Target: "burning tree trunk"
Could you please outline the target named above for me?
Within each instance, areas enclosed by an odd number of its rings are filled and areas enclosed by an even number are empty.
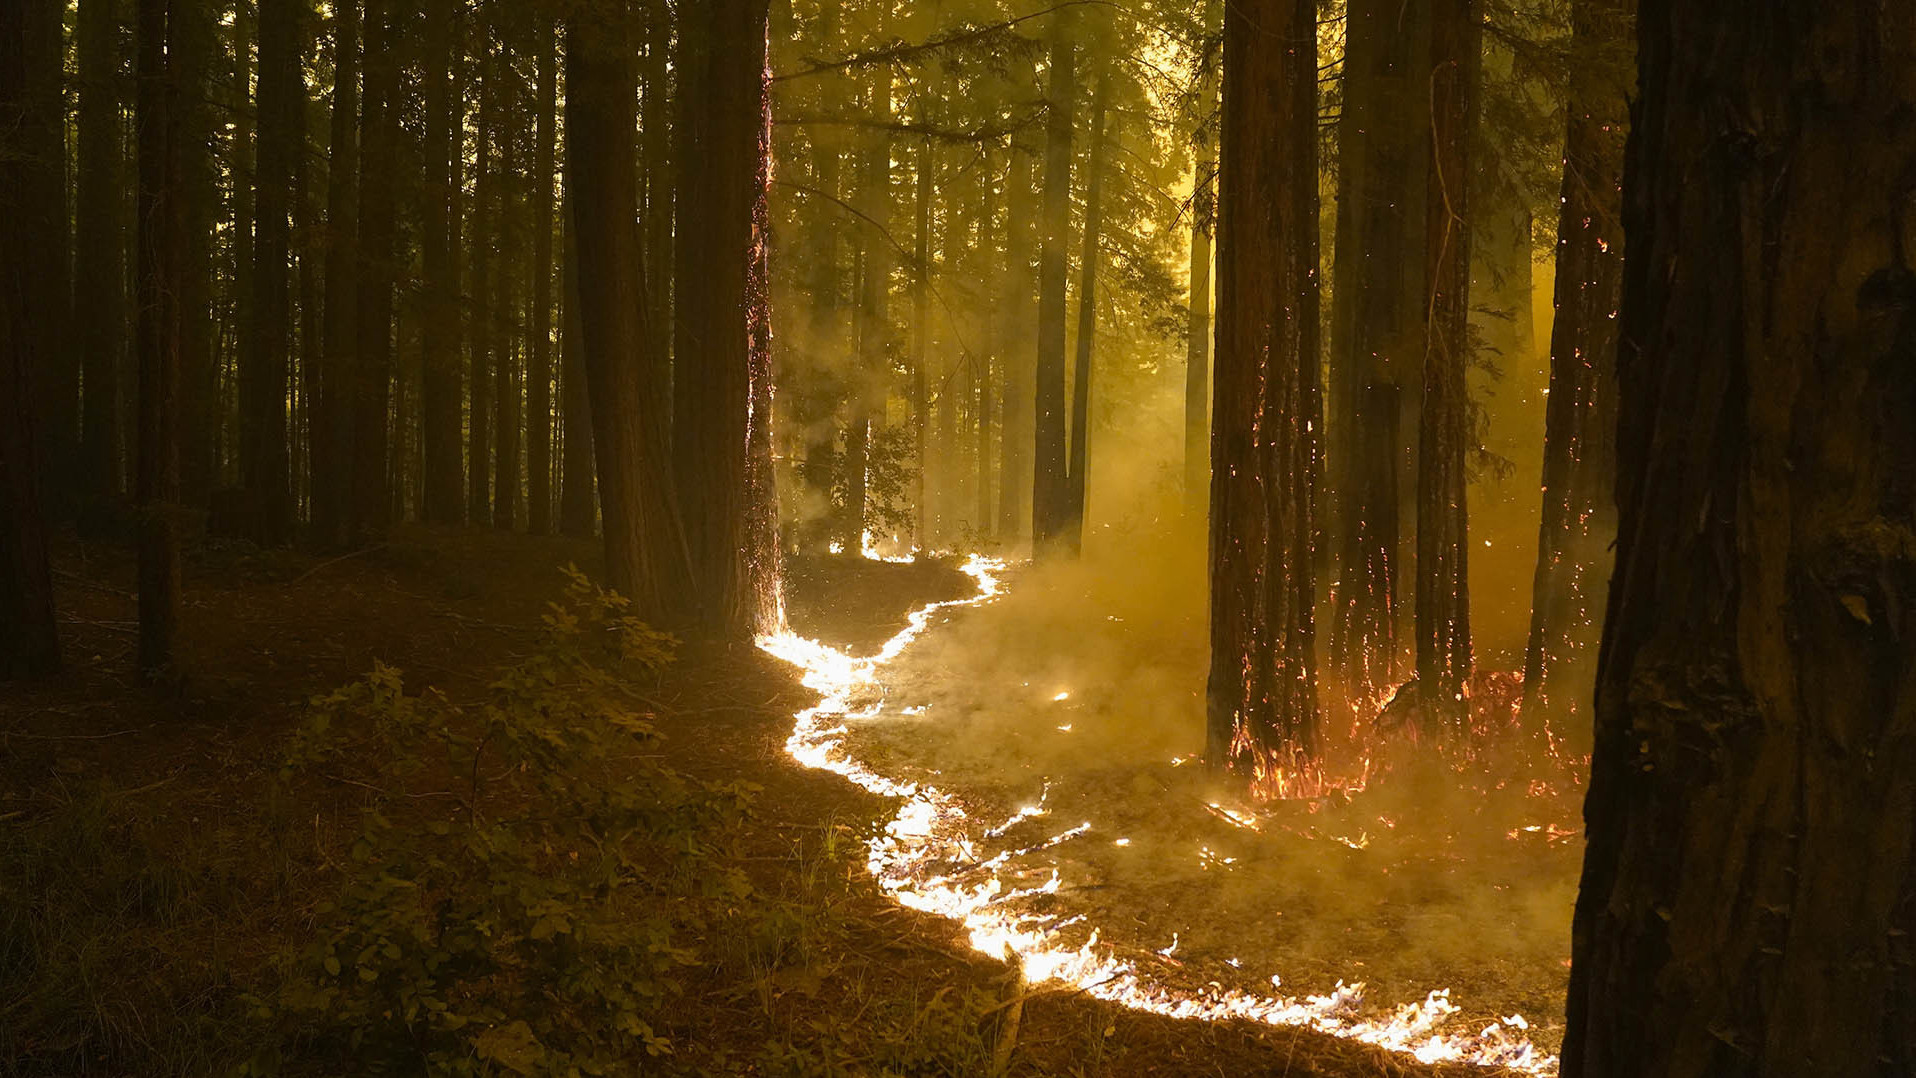
[[[1084,233],[1080,270],[1079,307],[1072,400],[1070,446],[1067,473],[1067,514],[1060,539],[1073,554],[1080,553],[1086,506],[1092,363],[1096,332],[1096,282],[1100,264],[1105,127],[1109,88],[1109,71],[1100,68],[1093,96],[1091,123],[1091,146],[1086,183]]]
[[[58,208],[33,203],[52,193],[24,174],[38,167],[26,134],[57,119],[57,98],[35,84],[25,56],[32,50],[33,19],[48,12],[31,12],[27,3],[0,4],[0,678],[51,674],[59,665],[59,650],[40,486],[36,432],[36,380],[41,370],[66,358],[45,353],[41,336],[32,332],[36,276],[43,256],[33,225],[59,213]]]
[[[596,9],[597,18],[575,20],[567,25],[567,191],[573,199],[583,360],[589,387],[608,581],[631,600],[638,616],[665,622],[684,606],[687,573],[685,541],[673,486],[666,376],[657,343],[645,326],[646,294],[637,219],[636,83],[629,4],[620,0]]]
[[[1480,64],[1480,24],[1476,0],[1438,0],[1432,6],[1430,106],[1433,126],[1426,210],[1429,309],[1425,343],[1417,492],[1416,667],[1420,698],[1427,721],[1441,724],[1459,736],[1466,721],[1465,691],[1472,665],[1468,592],[1468,529],[1465,463],[1472,432],[1464,377],[1468,356],[1470,238],[1467,218],[1468,156]]]
[[[1805,0],[1753,7],[1714,0],[1644,0],[1639,9],[1640,87],[1626,157],[1618,447],[1619,542],[1598,677],[1586,859],[1576,915],[1563,1071],[1567,1078],[1907,1074],[1916,1072],[1916,844],[1916,650],[1916,538],[1910,513],[1916,464],[1916,285],[1906,241],[1916,154],[1907,119],[1916,108],[1916,14],[1904,6]]]
[[[330,545],[344,542],[351,495],[351,384],[356,321],[357,237],[359,149],[357,125],[359,90],[359,0],[340,0],[333,4],[333,81],[325,240],[323,350],[320,395],[314,409],[312,448],[309,458],[312,498],[311,514],[315,530]]]
[[[455,139],[455,112],[453,86],[455,0],[428,0],[425,11],[425,120],[423,213],[423,254],[425,313],[422,328],[422,411],[424,452],[421,518],[432,523],[451,524],[463,522],[465,513],[464,466],[461,449],[463,390],[458,353],[459,295],[452,218],[454,154],[463,154],[463,129]]]
[[[528,426],[527,445],[527,526],[530,533],[541,536],[552,531],[552,273],[557,63],[555,34],[550,20],[540,19],[538,31],[537,129],[533,177],[532,221],[533,233],[529,368],[526,381]]]
[[[1040,218],[1039,299],[1035,391],[1032,532],[1034,554],[1046,553],[1060,542],[1068,523],[1070,497],[1065,446],[1064,360],[1066,337],[1067,245],[1069,229],[1073,125],[1077,91],[1069,9],[1055,16],[1050,41],[1043,197]]]
[[[179,484],[178,430],[182,217],[177,188],[184,148],[178,144],[175,116],[181,92],[170,64],[187,5],[179,0],[139,0],[137,11],[137,213],[136,244],[138,392],[138,444],[136,494],[139,516],[138,564],[139,662],[148,675],[161,674],[174,667],[180,605]]]
[[[1581,0],[1573,6],[1572,54],[1578,74],[1570,101],[1556,267],[1556,314],[1553,326],[1543,471],[1543,505],[1524,678],[1523,714],[1534,728],[1582,729],[1585,724],[1567,721],[1588,713],[1600,632],[1601,591],[1608,579],[1608,545],[1614,534],[1615,358],[1623,260],[1620,212],[1624,134],[1627,124],[1627,48],[1635,0]]]
[[[1221,30],[1222,8],[1220,0],[1207,0],[1203,20],[1206,54],[1200,58],[1193,115],[1194,186],[1192,195],[1188,309],[1189,313],[1184,420],[1184,489],[1186,509],[1194,519],[1205,511],[1208,494],[1209,458],[1209,372],[1212,338],[1212,270],[1216,207],[1216,179],[1217,159],[1215,131],[1220,56],[1210,50],[1210,36]]]
[[[1281,795],[1315,770],[1318,715],[1314,657],[1313,504],[1321,407],[1317,382],[1318,352],[1316,105],[1316,5],[1314,0],[1234,0],[1226,12],[1219,213],[1219,307],[1212,451],[1211,536],[1211,665],[1207,690],[1207,754],[1212,762],[1246,774],[1262,794]]]
[[[301,149],[298,139],[306,99],[300,52],[297,0],[260,0],[258,112],[257,173],[248,347],[241,363],[242,391],[240,465],[251,525],[249,538],[264,546],[289,542],[294,518],[287,411],[291,337],[291,196],[295,156]]]
[[[1329,542],[1338,555],[1329,652],[1342,693],[1361,708],[1376,702],[1399,681],[1401,652],[1396,631],[1400,533],[1399,462],[1404,450],[1400,433],[1406,385],[1419,385],[1424,345],[1423,187],[1429,130],[1420,110],[1402,106],[1426,98],[1424,5],[1405,7],[1379,0],[1352,0],[1349,6],[1339,141],[1337,226],[1331,338],[1327,479],[1336,508],[1329,518]]]
[[[782,619],[770,444],[771,398],[769,286],[767,268],[770,119],[767,0],[715,0],[705,6],[681,8],[679,63],[678,235],[698,240],[678,245],[674,435],[677,476],[691,558],[693,595],[698,620],[715,635],[742,640],[778,628]]]

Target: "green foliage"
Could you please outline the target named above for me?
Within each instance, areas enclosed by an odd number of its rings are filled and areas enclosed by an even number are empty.
[[[592,1075],[635,1070],[635,1060],[668,1056],[675,1046],[660,1030],[660,1012],[681,990],[680,972],[699,959],[696,939],[721,929],[751,895],[750,884],[723,856],[750,803],[749,787],[699,782],[664,765],[655,751],[660,736],[624,692],[627,679],[656,671],[670,660],[675,641],[630,618],[625,601],[572,572],[567,597],[545,616],[545,645],[492,684],[479,704],[456,704],[438,692],[407,696],[398,672],[389,667],[314,703],[308,723],[287,754],[287,776],[374,760],[365,785],[383,791],[437,784],[435,793],[382,793],[368,808],[335,897],[317,908],[311,941],[282,956],[283,981],[256,1005],[281,1034],[277,1049],[248,1064],[248,1073],[270,1073],[300,1060],[367,1073]]]

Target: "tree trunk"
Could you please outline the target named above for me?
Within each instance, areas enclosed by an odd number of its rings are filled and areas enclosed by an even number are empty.
[[[1063,539],[1068,520],[1070,499],[1065,446],[1064,358],[1068,262],[1066,254],[1069,233],[1073,119],[1076,102],[1075,55],[1069,11],[1055,15],[1050,38],[1050,70],[1048,75],[1044,189],[1040,222],[1039,294],[1034,404],[1034,435],[1032,532],[1034,556],[1049,553]]]
[[[388,424],[393,366],[392,330],[396,268],[396,177],[399,125],[399,63],[394,0],[367,0],[365,7],[365,89],[361,115],[362,140],[358,253],[360,257],[357,303],[357,350],[352,389],[352,539],[360,544],[384,536],[390,525],[391,508],[388,475]]]
[[[1237,771],[1262,796],[1287,796],[1308,788],[1317,773],[1318,712],[1314,656],[1313,502],[1321,410],[1318,387],[1316,4],[1313,0],[1234,0],[1226,12],[1219,196],[1219,278],[1211,507],[1211,664],[1207,689],[1207,755],[1213,765]]]
[[[455,135],[454,66],[457,58],[454,42],[455,0],[429,0],[425,8],[425,138],[424,153],[425,181],[422,189],[425,309],[422,330],[422,403],[424,462],[422,482],[422,519],[433,524],[457,524],[465,519],[464,463],[461,449],[463,389],[458,351],[459,288],[450,208],[454,199],[455,154],[463,154],[463,129]]]
[[[1587,730],[1600,634],[1600,606],[1609,575],[1608,547],[1614,535],[1617,311],[1621,296],[1623,248],[1620,213],[1624,136],[1628,121],[1626,67],[1634,0],[1581,0],[1572,7],[1572,54],[1580,72],[1570,100],[1556,266],[1556,315],[1553,323],[1542,484],[1542,513],[1524,677],[1523,717],[1535,729],[1574,732],[1575,751],[1587,751]]]
[[[648,325],[659,342],[662,359],[669,367],[674,340],[673,326],[675,178],[672,78],[673,15],[669,0],[642,0],[645,41],[642,72],[641,167],[644,186],[642,206],[643,250],[647,274]]]
[[[178,144],[175,117],[182,91],[169,64],[188,5],[180,0],[137,0],[137,197],[136,232],[137,272],[138,440],[136,494],[139,517],[138,562],[139,663],[148,676],[165,676],[176,664],[181,581],[178,435],[180,319],[179,296],[182,213],[177,188],[184,148]]]
[[[33,39],[44,29],[34,23],[50,16],[58,23],[57,4],[0,4],[0,680],[50,675],[58,669],[60,657],[41,491],[37,405],[40,373],[67,358],[46,352],[47,340],[32,330],[41,313],[34,305],[46,254],[38,229],[64,212],[64,195],[57,206],[44,204],[55,192],[33,176],[46,165],[35,159],[34,135],[59,122],[59,98],[36,81],[46,73],[34,70],[28,59],[41,44]]]
[[[663,623],[685,608],[688,569],[670,458],[669,408],[659,347],[646,325],[646,291],[638,231],[636,82],[630,10],[625,0],[614,0],[600,8],[603,17],[567,25],[568,192],[574,197],[582,353],[589,389],[609,584],[632,600],[635,615]]]
[[[1074,555],[1081,551],[1086,506],[1092,364],[1096,332],[1097,277],[1101,260],[1102,197],[1109,73],[1101,67],[1093,95],[1091,123],[1091,145],[1086,182],[1084,233],[1080,269],[1079,306],[1073,385],[1069,458],[1067,466],[1067,513],[1060,535],[1061,542]]]
[[[125,133],[121,113],[124,61],[121,45],[121,0],[82,0],[77,15],[78,114],[77,121],[75,311],[87,311],[87,317],[75,320],[76,342],[82,378],[80,485],[90,499],[115,499],[123,492],[119,370],[125,359],[127,315],[125,289],[126,232],[124,211]]]
[[[1403,6],[1383,0],[1352,0],[1349,6],[1339,141],[1337,217],[1326,472],[1336,511],[1329,516],[1329,544],[1337,553],[1337,582],[1333,591],[1330,657],[1343,695],[1363,721],[1374,715],[1400,680],[1403,656],[1397,632],[1400,531],[1400,462],[1405,454],[1406,387],[1421,387],[1424,323],[1423,187],[1430,127],[1419,109],[1404,108],[1404,102],[1427,100],[1426,5]]]
[[[1194,182],[1191,211],[1187,357],[1184,420],[1184,491],[1186,510],[1194,520],[1206,511],[1209,482],[1209,374],[1212,338],[1212,264],[1215,227],[1217,154],[1214,127],[1219,89],[1220,56],[1206,52],[1196,81],[1197,95],[1193,133]],[[1206,0],[1203,23],[1207,36],[1221,31],[1222,0]]]
[[[698,10],[680,9],[677,234],[701,240],[677,245],[674,456],[692,573],[692,594],[697,622],[721,638],[747,640],[782,623],[775,513],[770,454],[770,301],[767,271],[770,104],[767,71],[768,0],[715,0]]]
[[[1715,0],[1643,0],[1638,15],[1639,80],[1624,172],[1626,257],[1619,332],[1618,545],[1598,675],[1585,863],[1575,919],[1563,1072],[1568,1077],[1716,1078],[1916,1074],[1916,648],[1916,538],[1911,512],[1916,461],[1916,282],[1907,245],[1916,151],[1908,119],[1916,108],[1916,10],[1855,0],[1801,0],[1754,6]]]
[[[220,218],[219,163],[210,152],[192,152],[183,159],[178,179],[183,223],[180,311],[180,418],[179,437],[181,502],[196,509],[208,506],[213,489],[221,483],[221,433],[231,437],[235,425],[221,402],[220,347],[214,319],[218,222]],[[178,86],[193,88],[176,102],[174,122],[181,147],[211,147],[225,123],[225,115],[206,92],[213,82],[214,60],[221,53],[217,14],[205,8],[206,0],[192,0],[197,15],[181,18],[182,0],[174,0],[175,24],[171,69]],[[117,439],[122,446],[131,441],[124,433]],[[122,388],[133,380],[122,375]]]
[[[1007,181],[1007,230],[1000,298],[1003,333],[1003,392],[1001,406],[998,531],[1008,541],[1029,533],[1032,483],[1031,456],[1034,438],[1032,399],[1034,372],[1030,342],[1035,323],[1036,281],[1033,271],[1036,191],[1034,184],[1034,153],[1014,137],[1010,146],[1010,164]]]
[[[927,369],[931,328],[931,298],[930,294],[932,217],[935,188],[933,173],[935,156],[931,138],[921,140],[916,162],[915,241],[912,291],[913,305],[911,347],[911,414],[916,472],[914,506],[915,533],[912,540],[914,548],[929,549],[931,537],[931,508],[927,499],[927,473],[929,462],[927,450],[929,381]]]
[[[230,137],[226,140],[224,170],[229,192],[227,230],[230,243],[226,299],[232,322],[232,348],[215,350],[214,365],[227,389],[220,413],[225,439],[218,468],[213,477],[215,487],[228,488],[245,483],[249,447],[248,414],[252,379],[246,369],[255,345],[254,287],[253,282],[257,187],[256,134],[257,116],[254,101],[255,0],[234,0],[232,21],[225,38],[222,58],[230,60],[229,96],[220,102],[230,123]],[[182,109],[192,104],[182,100]]]
[[[522,262],[518,232],[520,223],[519,178],[522,158],[518,150],[521,136],[520,84],[510,48],[502,45],[498,57],[500,139],[496,149],[498,254],[493,273],[494,297],[491,306],[490,334],[493,341],[493,388],[495,453],[492,525],[508,532],[516,527],[521,488],[520,447],[523,412],[520,388],[521,300],[517,270]]]
[[[305,97],[299,42],[298,0],[259,0],[259,47],[257,189],[247,355],[242,357],[241,480],[249,502],[250,538],[262,546],[278,546],[290,540],[293,521],[287,406],[290,370],[291,314],[291,200],[293,170]]]
[[[337,0],[333,5],[333,82],[325,239],[323,352],[319,394],[314,407],[315,432],[310,457],[313,525],[322,544],[336,546],[346,542],[352,492],[352,385],[357,317],[359,166],[357,119],[359,115],[359,0]]]
[[[873,70],[867,90],[867,112],[871,130],[866,134],[858,180],[857,208],[862,217],[858,231],[859,294],[856,331],[858,360],[849,391],[850,405],[845,441],[844,468],[845,501],[839,536],[847,554],[859,555],[870,515],[868,503],[869,452],[873,421],[882,422],[893,348],[889,309],[892,239],[885,232],[891,209],[891,170],[892,72],[882,64]]]
[[[1416,568],[1416,671],[1426,723],[1441,724],[1452,738],[1462,737],[1467,718],[1465,692],[1472,666],[1469,609],[1466,455],[1472,441],[1465,373],[1468,357],[1470,239],[1467,202],[1469,155],[1480,65],[1481,27],[1476,0],[1436,0],[1432,8],[1431,65],[1432,149],[1426,208],[1428,282],[1430,286],[1419,439],[1417,563]]]
[[[563,414],[562,481],[559,527],[564,535],[589,538],[594,532],[597,512],[590,403],[583,357],[575,226],[573,222],[573,199],[568,192],[562,212],[564,232],[561,353]]]
[[[527,526],[531,534],[542,535],[552,532],[552,313],[553,229],[557,66],[555,36],[551,22],[541,19],[538,34],[537,130],[533,182],[532,304],[531,309],[529,368],[526,381],[528,424],[528,501]]]
[[[496,344],[492,277],[496,262],[492,241],[498,232],[497,188],[500,181],[495,148],[498,142],[499,81],[495,69],[488,61],[489,49],[482,29],[476,43],[479,51],[475,58],[480,100],[477,126],[469,253],[471,263],[469,313],[468,518],[473,525],[489,524],[493,520],[492,499],[494,437],[493,416],[494,365]]]

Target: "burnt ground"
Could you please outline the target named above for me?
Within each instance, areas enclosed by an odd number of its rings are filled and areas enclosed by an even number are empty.
[[[115,874],[136,858],[142,887],[122,905],[74,910],[55,982],[33,980],[0,919],[0,1074],[225,1074],[252,1044],[243,999],[270,979],[274,957],[308,931],[366,795],[345,777],[308,787],[300,805],[269,804],[272,777],[308,698],[363,676],[378,661],[404,670],[408,686],[471,697],[535,645],[539,615],[562,588],[559,566],[595,567],[595,544],[464,530],[404,529],[380,547],[341,558],[208,544],[188,553],[183,678],[164,686],[143,685],[136,670],[132,559],[119,548],[65,539],[56,564],[68,672],[49,684],[0,687],[0,851],[57,861],[32,879]],[[968,951],[955,924],[900,908],[879,893],[851,851],[890,808],[835,776],[798,768],[781,751],[795,710],[811,702],[789,669],[753,649],[692,646],[640,693],[654,709],[671,764],[697,776],[746,780],[762,788],[738,857],[758,888],[831,918],[804,967],[736,984],[723,969],[694,973],[679,1039],[736,1045],[735,1059],[765,1059],[759,1045],[785,1045],[778,1058],[705,1073],[801,1074],[987,1074],[1008,1049],[1010,1075],[1270,1075],[1294,1078],[1475,1073],[1465,1068],[1431,1068],[1308,1031],[1179,1021],[1137,1013],[1062,990],[1017,985],[1005,965]],[[794,629],[850,648],[875,648],[922,603],[970,594],[971,581],[949,564],[902,565],[835,558],[794,563],[789,574]],[[918,1060],[906,1067],[813,1048],[826,1040],[856,1045],[860,1039],[925,1043],[884,1057]],[[246,822],[267,815],[294,822],[266,847]],[[35,848],[20,839],[27,833],[65,836]]]

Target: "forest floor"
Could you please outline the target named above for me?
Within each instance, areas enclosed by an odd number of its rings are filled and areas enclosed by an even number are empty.
[[[208,543],[188,552],[182,678],[156,688],[136,676],[132,559],[119,548],[64,539],[56,564],[68,672],[49,684],[0,688],[0,1074],[219,1074],[245,1063],[289,1073],[364,1073],[408,1069],[365,1056],[302,1057],[270,1006],[350,876],[365,818],[374,810],[429,818],[446,778],[429,769],[395,780],[378,759],[338,759],[289,787],[285,763],[316,697],[361,679],[379,663],[402,672],[409,695],[429,686],[455,704],[481,705],[506,673],[539,651],[544,612],[566,589],[560,566],[595,567],[596,544],[477,531],[406,528],[375,549],[340,558]],[[813,702],[791,669],[753,649],[690,646],[632,690],[661,736],[655,756],[692,779],[753,784],[752,809],[712,863],[747,880],[763,937],[742,947],[696,935],[652,1021],[672,1053],[629,1060],[629,1073],[844,1075],[1463,1075],[1304,1030],[1175,1020],[1138,1013],[1075,993],[1020,984],[1005,965],[969,950],[958,925],[899,907],[863,871],[863,843],[892,805],[827,773],[803,770],[783,753],[794,711]],[[836,558],[793,564],[788,585],[795,631],[852,650],[876,648],[921,604],[970,594],[973,582],[947,563],[895,564]],[[440,1060],[446,1073],[547,1072],[499,1053],[491,1061]]]

